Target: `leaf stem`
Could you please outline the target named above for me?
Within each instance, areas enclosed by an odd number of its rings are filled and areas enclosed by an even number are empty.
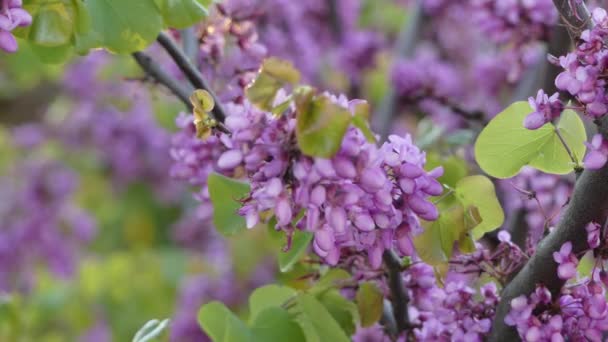
[[[555,127],[554,131],[562,144],[566,150],[570,158],[575,165],[575,169],[579,164],[578,160],[575,155],[572,151],[563,137],[559,129],[560,128]]]

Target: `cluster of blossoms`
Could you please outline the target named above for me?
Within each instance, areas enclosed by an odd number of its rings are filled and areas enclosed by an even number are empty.
[[[75,263],[81,246],[86,244],[95,236],[96,228],[93,219],[72,201],[77,185],[76,175],[61,165],[50,161],[30,161],[26,160],[16,165],[14,169],[0,179],[0,185],[3,189],[0,195],[0,265],[0,290],[9,291],[27,291],[33,286],[35,265],[42,263],[48,266],[51,271],[60,276],[69,276],[74,270]]]
[[[555,84],[558,89],[569,94],[577,101],[584,113],[595,119],[602,118],[608,111],[608,98],[606,94],[606,82],[605,78],[607,55],[606,39],[608,35],[608,14],[603,8],[595,8],[592,13],[593,27],[582,32],[579,43],[574,51],[554,61],[564,69],[555,80]],[[557,93],[549,97],[541,89],[536,99],[530,98],[530,103],[534,110],[525,120],[524,125],[530,129],[536,129],[559,116],[564,107],[563,103],[559,99]],[[599,135],[594,137],[592,143],[588,145],[590,152],[583,161],[586,168],[593,169],[602,168],[608,158],[608,149],[604,146],[608,143]]]
[[[22,0],[0,0],[0,49],[10,53],[16,52],[18,48],[17,42],[11,31],[18,27],[25,27],[31,25],[32,21],[32,17],[27,11],[22,8]]]
[[[443,173],[441,168],[428,172],[424,171],[425,155],[412,142],[410,137],[391,136],[388,142],[379,147],[367,141],[362,132],[353,127],[348,129],[339,152],[331,159],[308,157],[299,152],[295,138],[295,109],[277,119],[273,114],[260,111],[247,103],[228,107],[230,114],[224,123],[231,133],[219,133],[205,141],[193,142],[194,138],[177,140],[172,152],[175,161],[174,174],[204,187],[198,199],[208,199],[208,192],[205,188],[206,177],[213,169],[227,175],[244,176],[251,182],[251,193],[244,199],[240,214],[246,217],[248,227],[254,227],[260,220],[260,213],[274,211],[277,221],[276,228],[286,231],[289,236],[297,229],[315,232],[314,251],[330,264],[337,264],[342,249],[366,250],[373,267],[380,267],[384,249],[396,247],[404,255],[413,255],[412,235],[420,232],[419,218],[432,221],[438,217],[437,209],[427,198],[443,193],[442,185],[435,179]],[[344,108],[352,108],[357,102],[322,94]],[[294,222],[300,211],[304,215]],[[195,134],[190,124],[188,133]]]
[[[211,88],[221,90],[217,93],[222,102],[242,102],[243,88],[251,82],[255,76],[263,59],[267,56],[267,48],[259,40],[257,28],[254,22],[255,16],[248,8],[231,6],[231,1],[221,4],[217,4],[214,8],[211,15],[196,28],[196,35],[198,39],[198,50],[196,64],[206,79],[211,81]],[[183,78],[181,72],[174,63],[167,59],[166,67],[179,77]]]
[[[568,241],[561,246],[560,250],[553,253],[553,259],[558,264],[557,275],[560,280],[570,282],[563,286],[559,294],[554,295],[542,284],[538,284],[535,291],[528,297],[524,295],[514,298],[511,302],[511,310],[504,320],[507,324],[516,327],[521,338],[527,341],[555,341],[574,340],[603,341],[604,335],[608,330],[608,303],[606,299],[606,287],[608,287],[608,275],[603,266],[599,266],[602,262],[608,241],[599,224],[592,222],[586,226],[587,238],[587,243],[594,255],[600,257],[595,263],[590,277],[580,279],[576,282],[578,275],[577,269],[579,261],[578,257],[572,253],[572,243]]]
[[[492,282],[482,285],[478,292],[461,281],[448,279],[444,287],[437,285],[434,269],[430,266],[422,263],[417,263],[405,270],[404,281],[410,296],[409,316],[411,324],[415,327],[413,332],[417,341],[481,341],[489,333],[494,315],[494,310],[500,300],[496,285]]]

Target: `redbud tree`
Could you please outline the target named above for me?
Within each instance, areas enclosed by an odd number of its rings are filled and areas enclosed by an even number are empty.
[[[220,272],[219,279],[203,281],[211,289],[203,304],[172,320],[148,324],[135,337],[135,341],[148,341],[167,328],[175,341],[603,341],[608,335],[607,271],[608,159],[608,14],[600,1],[566,0],[430,0],[394,1],[322,0],[306,1],[264,0],[58,0],[0,0],[0,49],[8,54],[25,48],[45,63],[75,63],[63,80],[78,105],[66,120],[21,128],[18,141],[28,147],[50,134],[67,144],[86,145],[98,152],[118,188],[138,179],[154,184],[154,192],[169,201],[176,185],[196,199],[196,214],[184,221],[181,241],[196,248],[200,235],[248,239],[258,230],[275,243],[276,282],[254,289],[240,312],[227,294],[236,284],[229,269]],[[0,242],[17,245],[19,231],[27,227],[59,242],[64,239],[60,228],[68,221],[71,246],[90,240],[94,225],[84,212],[67,204],[74,181],[53,163],[23,164],[23,184],[6,185],[11,204],[0,210],[7,233]],[[99,50],[131,58],[143,72],[138,84],[102,84],[84,77],[107,59]],[[174,131],[165,131],[150,120],[146,88],[150,83],[180,101],[183,110],[164,114],[176,122]],[[0,246],[0,263],[12,266],[0,271],[0,286],[6,288],[29,267],[29,259]],[[98,105],[99,94],[117,94],[142,90],[130,111],[114,111]],[[59,257],[47,240],[30,242],[37,259],[72,260],[67,249]],[[19,208],[27,205],[36,208],[26,221]],[[391,12],[407,12],[390,22]],[[383,23],[373,16],[384,9]]]

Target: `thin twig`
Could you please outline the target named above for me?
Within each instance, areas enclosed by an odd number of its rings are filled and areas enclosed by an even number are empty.
[[[183,87],[177,80],[163,70],[162,67],[149,56],[143,52],[136,52],[132,54],[132,56],[144,71],[147,75],[166,87],[185,104],[188,109],[192,111],[193,107],[191,103],[190,103],[188,90]]]
[[[211,88],[202,75],[191,62],[188,58],[171,37],[162,31],[157,38],[157,40],[160,44],[168,53],[192,85],[196,88],[205,90],[211,94],[215,102],[215,105],[211,113],[216,121],[223,123],[225,119],[226,115],[222,105],[214,91]]]

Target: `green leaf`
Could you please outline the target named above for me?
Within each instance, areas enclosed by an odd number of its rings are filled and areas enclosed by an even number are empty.
[[[302,329],[306,337],[306,342],[348,342],[349,338],[325,307],[313,296],[309,294],[301,294],[296,299],[295,305],[292,310],[296,320]]]
[[[485,233],[493,230],[501,226],[504,221],[504,213],[496,195],[493,183],[485,176],[477,175],[463,178],[456,185],[454,192],[456,196],[465,208],[475,208],[479,215],[481,222],[471,227],[466,230],[472,230],[472,238],[476,240],[482,237]]]
[[[103,47],[117,53],[129,53],[142,50],[155,40],[162,28],[163,19],[154,0],[127,1],[123,0],[86,0],[86,6],[91,17],[92,29],[85,37],[81,37],[81,48]]]
[[[202,2],[198,0],[156,0],[164,20],[165,25],[172,28],[182,29],[193,25],[200,21],[203,18],[208,15],[208,11]]]
[[[421,259],[430,265],[437,266],[445,264],[452,255],[453,247],[454,243],[460,239],[460,236],[466,232],[464,221],[464,211],[461,205],[456,205],[449,208],[441,209],[438,219],[432,222],[423,222],[424,232],[418,235],[414,239],[414,243],[417,252]]]
[[[246,90],[247,97],[253,104],[266,111],[271,111],[277,91],[288,84],[294,85],[300,81],[300,74],[293,66],[290,62],[271,57],[264,60],[260,71],[258,75],[251,85]]]
[[[323,95],[319,96],[315,96],[311,91],[301,95],[296,98],[297,115],[296,116],[296,138],[301,151],[305,154],[309,156],[325,158],[331,158],[337,153],[342,143],[343,138],[350,123],[351,123],[352,117],[349,110],[335,103],[328,97]]]
[[[463,159],[454,155],[444,158],[435,152],[427,152],[427,161],[424,168],[429,171],[439,166],[443,167],[444,171],[443,175],[437,179],[438,181],[443,184],[447,185],[452,188],[456,186],[457,182],[468,174],[468,163]]]
[[[342,296],[336,289],[330,291],[326,291],[320,294],[316,297],[348,336],[353,335],[359,322],[359,312],[356,305]]]
[[[304,254],[313,238],[313,234],[309,232],[305,232],[297,230],[294,230],[292,244],[290,249],[286,252],[280,252],[278,258],[280,270],[282,272],[286,272],[290,270],[293,266]]]
[[[223,304],[220,302],[214,301],[202,306],[198,314],[198,320],[199,324],[208,336],[215,342],[245,342],[254,341],[250,329]]]
[[[556,127],[549,123],[536,130],[528,130],[523,125],[524,118],[533,111],[527,102],[516,102],[495,117],[484,129],[480,134],[475,145],[475,153],[476,159],[480,166],[487,174],[499,178],[508,178],[516,175],[523,166],[528,165],[547,173],[558,174],[566,174],[573,171],[574,166],[566,150],[555,131]],[[565,110],[557,127],[578,161],[584,156],[585,150],[586,133],[582,121],[573,110]]]
[[[250,189],[249,185],[215,173],[211,173],[208,178],[208,182],[210,197],[213,207],[213,222],[218,232],[225,236],[230,236],[246,230],[246,223],[244,218],[236,213],[241,206],[239,200],[243,198],[249,193]]]
[[[32,26],[29,35],[29,39],[35,44],[48,47],[59,46],[64,45],[70,42],[73,31],[72,17],[73,19],[73,8],[64,3],[58,3],[55,5],[46,5],[41,7],[37,12],[33,20]]]
[[[361,327],[367,327],[371,326],[380,320],[383,310],[383,299],[384,297],[382,293],[374,283],[366,282],[360,285],[356,295],[356,300],[359,314],[361,318]]]
[[[259,313],[256,318],[251,327],[254,337],[254,341],[280,342],[282,341],[307,342],[300,326],[292,320],[288,312],[281,308],[277,307],[268,307]]]
[[[72,55],[73,49],[71,45],[72,44],[68,44],[60,46],[54,46],[50,47],[32,44],[30,44],[31,51],[33,51],[41,62],[47,64],[59,64],[67,61]]]
[[[285,303],[289,299],[295,296],[297,292],[291,288],[272,284],[258,288],[253,292],[249,298],[250,321],[254,320],[260,312],[270,307],[279,307]]]

